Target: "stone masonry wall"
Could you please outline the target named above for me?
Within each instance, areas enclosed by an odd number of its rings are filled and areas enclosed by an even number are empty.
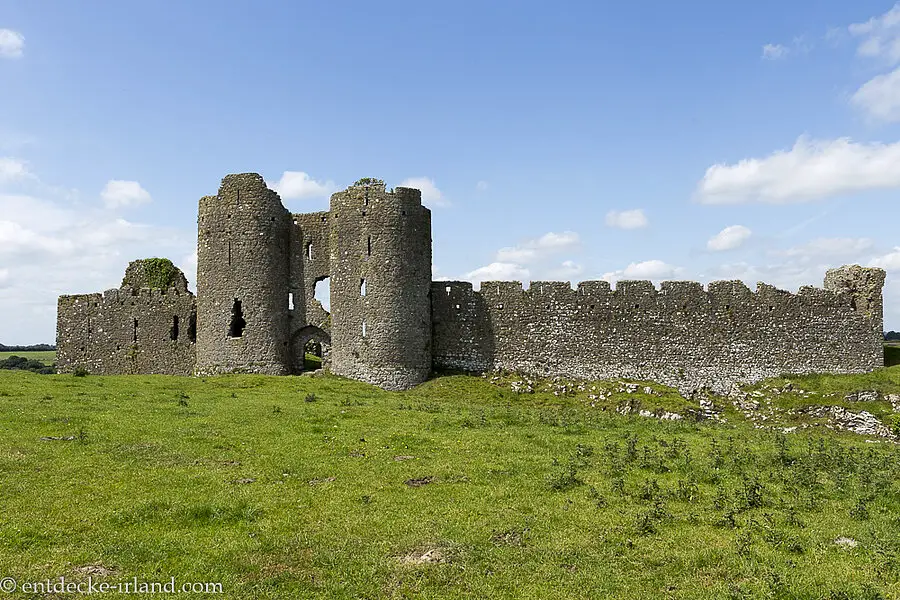
[[[828,275],[847,284],[842,291],[803,287],[796,295],[759,283],[756,294],[739,281],[710,282],[707,290],[695,282],[664,282],[658,291],[650,281],[620,281],[614,291],[603,281],[582,282],[575,291],[565,282],[532,282],[527,292],[519,282],[484,282],[476,293],[468,282],[436,282],[432,283],[433,345],[435,368],[480,371],[500,368],[547,376],[560,375],[591,379],[618,377],[658,381],[687,393],[703,386],[726,393],[734,383],[755,381],[785,373],[833,372],[842,373],[866,372],[883,365],[880,301],[883,270],[865,269],[852,275]],[[862,279],[870,284],[863,287],[849,282]]]
[[[197,308],[198,312],[197,374],[247,372],[281,375],[292,372],[291,350],[289,346],[290,314],[289,307],[290,277],[293,225],[290,213],[284,208],[277,194],[269,188],[259,174],[246,173],[227,176],[223,179],[217,195],[202,198],[199,205],[198,236]],[[243,322],[243,328],[233,327],[239,321]]]
[[[329,314],[315,297],[316,283],[330,277],[329,212],[314,212],[316,213],[294,214],[293,218],[299,242],[296,253],[292,257],[292,290],[295,290],[295,307],[303,307],[305,313],[302,318],[295,319],[295,326],[292,334],[307,324],[316,326],[327,332],[331,328]]]
[[[337,374],[377,385],[385,389],[405,389],[427,380],[432,370],[431,345],[431,305],[429,295],[431,283],[431,228],[430,211],[421,205],[421,191],[399,187],[392,193],[386,192],[383,182],[378,181],[365,185],[357,185],[331,196],[330,222],[332,338],[331,369]]]
[[[102,294],[70,295],[61,296],[58,301],[57,347],[57,366],[60,373],[69,373],[80,367],[94,374],[154,374],[191,375],[195,362],[196,305],[194,296],[189,291],[150,289],[133,290],[129,287],[109,290]]]

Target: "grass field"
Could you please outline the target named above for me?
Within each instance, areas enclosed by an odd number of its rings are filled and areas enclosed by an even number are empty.
[[[45,351],[19,352],[14,351],[12,352],[0,352],[0,360],[3,360],[12,356],[17,356],[33,360],[38,360],[48,365],[53,364],[56,360],[55,355],[56,355],[55,351]]]
[[[46,376],[0,370],[0,575],[27,581],[64,577],[71,581],[142,581],[221,582],[227,598],[895,598],[900,596],[900,456],[895,445],[824,430],[785,434],[756,429],[726,406],[727,423],[660,420],[614,412],[624,393],[596,401],[576,388],[574,395],[518,394],[478,377],[441,377],[405,393],[390,393],[339,378],[236,376],[203,379],[154,376]],[[900,367],[862,376],[796,378],[793,385],[810,390],[875,389],[900,392]],[[700,407],[658,387],[652,395],[639,394],[645,406],[674,410]]]

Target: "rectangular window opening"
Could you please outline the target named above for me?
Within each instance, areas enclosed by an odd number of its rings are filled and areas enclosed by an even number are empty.
[[[308,242],[306,246],[306,256],[308,260],[312,260],[313,256],[313,246],[312,242]]]
[[[195,343],[196,341],[197,325],[196,321],[197,321],[196,313],[192,312],[189,317],[188,326],[188,338],[191,343]]]
[[[446,287],[446,292],[449,297],[451,294],[451,287],[449,286]]]
[[[368,236],[367,243],[367,255],[371,257],[372,251],[372,241],[371,236]]]
[[[360,295],[362,296],[366,296],[366,281],[363,277],[360,281],[361,281],[360,286]]]
[[[364,320],[362,323],[362,337],[365,338],[366,336],[366,323]]]
[[[179,318],[176,314],[173,318],[172,326],[170,332],[170,341],[176,341],[179,336]]]
[[[137,341],[138,325],[138,321],[137,319],[133,319],[133,342],[136,343]]]
[[[294,296],[292,292],[288,292],[288,309],[290,310],[294,310]]]
[[[232,262],[232,245],[230,241],[228,243],[228,265],[231,266]]]

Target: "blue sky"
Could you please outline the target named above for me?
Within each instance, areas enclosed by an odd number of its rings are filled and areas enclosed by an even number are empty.
[[[329,193],[367,175],[420,187],[433,212],[434,278],[539,280],[742,279],[752,288],[761,280],[794,291],[801,285],[821,285],[826,268],[851,263],[886,267],[886,327],[900,330],[900,9],[889,2],[558,2],[232,2],[0,1],[0,315],[0,343],[33,343],[54,340],[56,296],[117,287],[129,259],[168,255],[192,278],[197,201],[230,172],[260,172],[294,212],[324,210]]]

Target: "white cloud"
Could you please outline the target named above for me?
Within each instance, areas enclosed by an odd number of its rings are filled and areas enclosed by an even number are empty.
[[[605,219],[606,226],[629,230],[646,227],[648,224],[648,220],[642,208],[623,211],[612,210],[608,212]]]
[[[511,262],[528,263],[543,259],[552,254],[574,248],[580,244],[580,238],[577,233],[570,231],[560,233],[550,232],[538,238],[527,241],[514,247],[501,248],[497,253],[496,260],[500,263]]]
[[[776,60],[785,57],[789,52],[789,48],[780,44],[765,44],[762,49],[762,58],[769,60]]]
[[[523,281],[529,278],[530,274],[529,270],[515,263],[495,262],[474,270],[466,274],[465,279],[472,282],[477,285],[484,281]]]
[[[488,182],[481,180],[476,183],[476,191],[482,192],[487,190],[489,186]]]
[[[117,218],[97,205],[89,206],[69,201],[54,201],[29,196],[0,194],[0,263],[7,272],[0,286],[0,313],[17,315],[17,319],[4,322],[0,335],[2,344],[52,342],[55,337],[55,312],[58,295],[95,292],[119,286],[128,261],[149,256],[183,256],[192,251],[193,232],[146,225]]]
[[[836,261],[844,263],[861,258],[874,247],[874,241],[868,238],[818,238],[801,245],[782,250],[775,250],[770,252],[771,255],[791,258],[801,263],[814,262],[821,264],[831,263]]]
[[[32,179],[34,176],[29,170],[26,162],[20,159],[9,157],[0,157],[0,183],[5,183],[25,179]]]
[[[185,275],[189,282],[189,289],[196,294],[196,283],[198,258],[195,241],[193,245],[194,250],[190,253],[182,258],[180,262],[176,263]]]
[[[710,239],[707,243],[707,248],[712,251],[723,251],[735,249],[739,247],[751,237],[752,233],[750,229],[741,225],[734,225],[725,228]]]
[[[312,179],[307,173],[298,171],[284,171],[279,181],[273,184],[266,184],[273,190],[277,192],[282,199],[287,200],[295,200],[313,198],[327,197],[336,190],[336,186],[332,181],[322,182]]]
[[[851,97],[850,102],[858,108],[862,110],[871,118],[887,122],[895,122],[900,121],[900,68],[889,73],[878,75],[861,86]]]
[[[892,64],[900,61],[900,4],[897,4],[881,16],[874,17],[863,23],[851,24],[847,29],[852,36],[860,38],[860,43],[856,53],[861,56],[882,59]]]
[[[583,273],[584,269],[582,265],[571,260],[567,260],[562,262],[559,266],[549,271],[549,275],[551,279],[567,280]]]
[[[696,199],[705,204],[735,204],[753,202],[783,204],[813,201],[841,194],[870,190],[900,187],[900,142],[892,144],[872,143],[868,144],[856,143],[847,138],[816,142],[802,135],[790,151],[778,151],[764,158],[745,159],[733,165],[717,164],[708,168],[695,193]]]
[[[0,288],[7,287],[10,281],[10,274],[9,269],[4,268],[0,270]]]
[[[153,200],[149,194],[137,181],[109,180],[101,193],[101,196],[107,208],[113,209],[123,207],[130,207],[151,202]]]
[[[408,178],[401,182],[398,187],[404,187],[418,189],[422,192],[422,203],[430,208],[450,206],[450,202],[444,197],[442,192],[436,186],[434,180],[426,177],[416,177],[412,178]]]
[[[678,276],[684,272],[684,269],[669,264],[660,260],[655,259],[641,262],[631,263],[628,266],[621,270],[606,273],[600,278],[611,283],[623,280],[661,280]]]
[[[900,246],[894,248],[893,252],[874,258],[869,262],[868,266],[873,267],[879,267],[887,271],[900,271]]]
[[[23,56],[24,44],[24,36],[20,33],[16,31],[8,29],[0,29],[0,58],[19,58]]]

